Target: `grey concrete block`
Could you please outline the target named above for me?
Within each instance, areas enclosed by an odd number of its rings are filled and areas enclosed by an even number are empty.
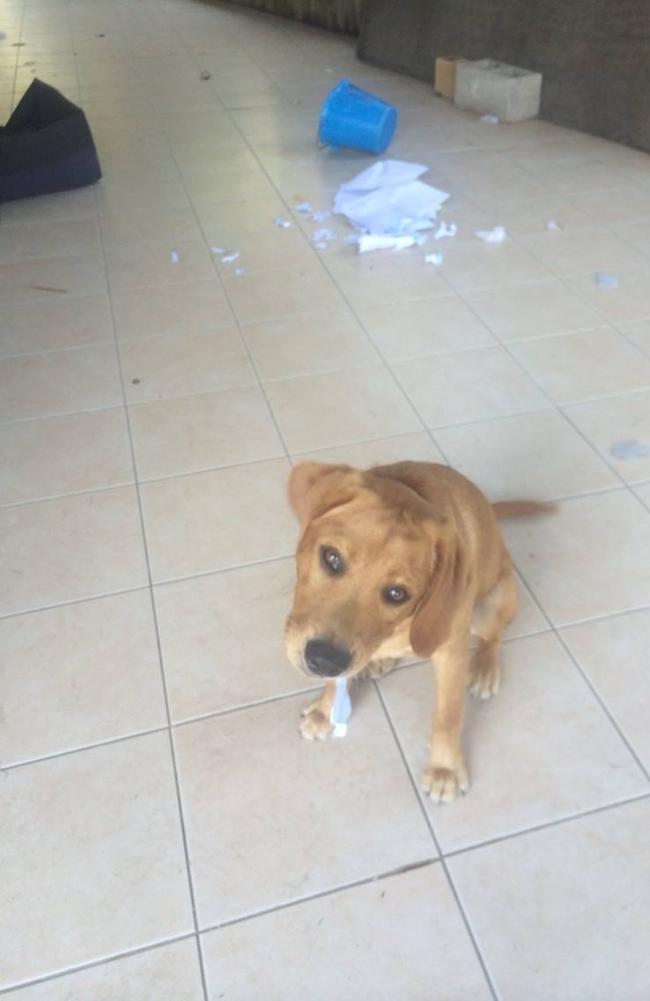
[[[460,108],[482,114],[488,113],[495,114],[502,122],[517,122],[536,117],[539,113],[541,97],[542,74],[534,72],[494,60],[484,59],[476,61],[461,61],[457,64],[454,103]]]

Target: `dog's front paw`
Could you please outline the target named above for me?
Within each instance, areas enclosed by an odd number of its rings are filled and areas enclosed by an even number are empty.
[[[440,767],[433,764],[429,765],[425,770],[422,777],[421,784],[424,791],[435,803],[449,803],[454,801],[459,794],[464,795],[469,789],[470,785],[466,767],[462,763],[456,768]]]
[[[332,734],[334,728],[328,717],[322,710],[318,701],[306,707],[301,714],[301,719],[299,728],[302,739],[313,740],[327,740]]]

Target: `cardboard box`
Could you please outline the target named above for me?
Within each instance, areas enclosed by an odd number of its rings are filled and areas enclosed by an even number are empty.
[[[454,101],[457,107],[481,114],[495,114],[501,122],[518,122],[533,118],[539,114],[542,84],[542,74],[487,58],[476,62],[463,61],[456,74]]]
[[[434,69],[434,89],[437,94],[450,100],[454,100],[455,88],[456,65],[463,58],[459,56],[443,56],[435,58]]]

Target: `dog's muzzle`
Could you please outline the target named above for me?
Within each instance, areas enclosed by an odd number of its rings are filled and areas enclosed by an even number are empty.
[[[304,657],[308,670],[312,673],[321,677],[336,677],[344,672],[348,667],[352,659],[352,654],[347,650],[322,639],[309,640],[305,647]]]

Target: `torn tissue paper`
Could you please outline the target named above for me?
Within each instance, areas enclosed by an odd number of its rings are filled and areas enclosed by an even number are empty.
[[[491,230],[476,230],[475,235],[487,243],[500,243],[506,241],[508,238],[507,232],[503,226],[496,226]]]
[[[348,682],[346,678],[338,678],[336,681],[335,693],[330,712],[330,722],[333,726],[333,737],[342,737],[346,735],[347,731],[347,725],[351,712],[351,702],[348,690]]]
[[[429,169],[422,165],[394,160],[384,160],[376,163],[339,188],[335,197],[334,206],[335,213],[345,215],[353,227],[363,233],[382,235],[413,235],[419,231],[432,228],[438,211],[449,195],[417,179]]]
[[[447,223],[443,221],[440,224],[433,235],[435,240],[439,240],[443,238],[452,237],[456,235],[457,231],[457,227],[455,223]]]
[[[426,255],[424,259],[426,263],[431,264],[438,266],[443,262],[443,254],[439,252],[435,252],[430,254]]]
[[[379,250],[388,249],[401,250],[413,246],[422,242],[424,238],[407,235],[394,236],[375,234],[364,234],[354,241],[358,243],[359,252],[364,253]]]

